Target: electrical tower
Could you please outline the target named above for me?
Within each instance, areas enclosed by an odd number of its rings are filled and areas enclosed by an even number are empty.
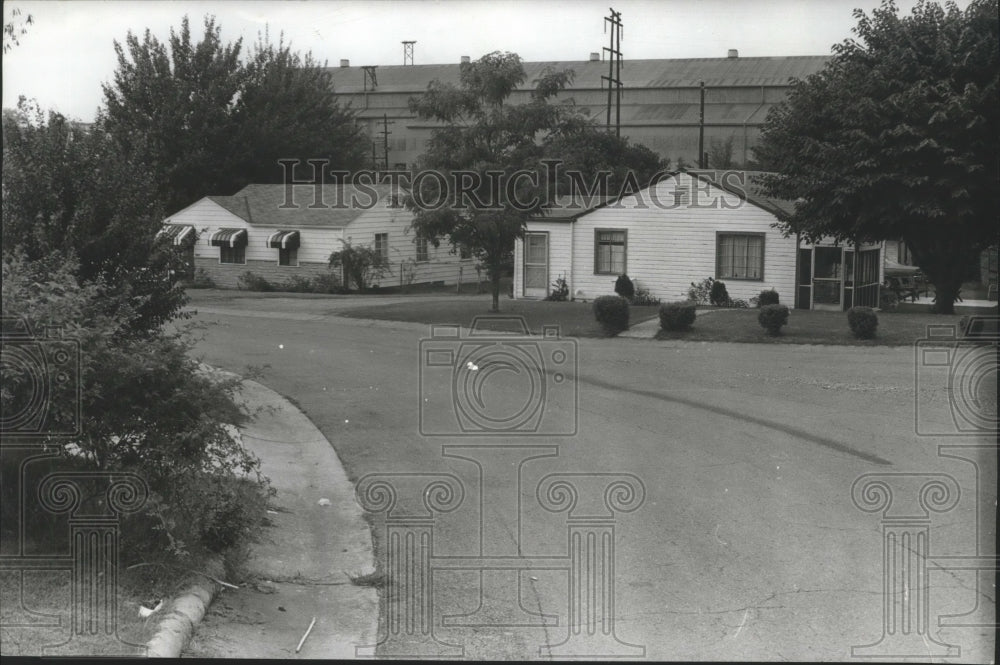
[[[414,45],[417,41],[402,41],[403,47],[404,61],[403,65],[414,65]]]
[[[370,84],[370,89],[374,91],[377,86],[377,81],[376,72],[377,66],[363,66],[362,68],[364,72],[364,91],[368,92]]]
[[[607,118],[606,123],[609,132],[611,128],[612,103],[614,99],[615,117],[615,134],[620,137],[620,112],[622,88],[620,77],[622,62],[621,42],[622,28],[621,13],[610,8],[610,17],[604,17],[606,34],[610,23],[610,47],[603,47],[608,54],[609,72],[607,76],[601,76],[602,82],[607,79],[608,83]]]

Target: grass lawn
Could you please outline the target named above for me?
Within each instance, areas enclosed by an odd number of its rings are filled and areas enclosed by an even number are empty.
[[[787,323],[777,337],[770,336],[757,322],[758,309],[724,309],[699,315],[691,329],[685,332],[659,330],[657,339],[679,339],[695,341],[820,344],[871,346],[906,346],[926,337],[927,325],[958,324],[963,315],[942,315],[927,313],[908,313],[886,312],[878,313],[878,329],[874,339],[860,340],[855,338],[848,327],[846,313],[792,309]],[[986,314],[996,314],[993,310]]]
[[[456,324],[468,327],[476,316],[523,317],[530,331],[535,334],[540,333],[543,325],[559,325],[562,337],[605,337],[593,314],[592,303],[574,302],[554,302],[500,298],[500,314],[490,314],[491,298],[486,295],[479,298],[457,298],[453,301],[438,301],[431,303],[422,303],[419,299],[411,302],[362,307],[345,310],[339,314],[350,317],[437,324]],[[630,321],[632,325],[658,316],[658,307],[630,307]],[[512,328],[497,321],[491,321],[487,328],[495,330],[511,330]]]

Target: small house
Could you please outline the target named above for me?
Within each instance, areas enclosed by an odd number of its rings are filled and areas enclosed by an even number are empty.
[[[385,287],[424,283],[452,284],[476,279],[472,257],[468,252],[454,253],[446,241],[436,248],[426,240],[416,238],[410,213],[402,204],[404,192],[387,185],[314,185],[250,184],[232,196],[207,196],[166,218],[159,236],[184,249],[196,273],[203,274],[221,288],[239,288],[239,278],[249,271],[277,286],[298,277],[308,278],[330,273],[329,255],[344,248],[345,244],[370,246],[379,251],[390,267],[376,285]]]
[[[519,298],[545,298],[558,278],[566,279],[571,299],[588,301],[603,295],[613,295],[618,275],[627,274],[637,286],[664,301],[684,300],[692,283],[710,277],[725,282],[731,298],[749,301],[763,290],[775,289],[784,303],[807,309],[846,309],[855,304],[877,305],[882,274],[881,243],[856,246],[822,242],[812,246],[793,236],[786,237],[776,226],[781,215],[791,212],[793,203],[760,196],[749,173],[733,171],[712,173],[678,171],[645,190],[607,200],[592,199],[589,205],[552,205],[548,215],[528,222],[524,238],[515,245],[514,297]]]

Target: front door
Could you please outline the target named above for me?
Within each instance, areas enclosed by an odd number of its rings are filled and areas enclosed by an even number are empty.
[[[843,250],[839,247],[815,247],[813,266],[813,291],[812,295],[813,309],[842,311],[843,307]]]
[[[547,296],[549,283],[548,276],[548,233],[526,233],[524,241],[524,267],[523,274],[524,278],[523,291],[525,297],[534,298],[543,298]]]

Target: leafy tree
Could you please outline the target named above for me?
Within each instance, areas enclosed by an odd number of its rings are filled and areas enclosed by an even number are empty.
[[[508,98],[526,77],[519,55],[494,51],[475,62],[461,64],[459,86],[432,81],[423,95],[410,100],[410,109],[423,119],[433,119],[444,125],[434,131],[427,151],[420,157],[418,170],[435,170],[442,178],[428,177],[414,181],[414,191],[407,199],[406,206],[415,213],[413,225],[418,235],[438,246],[441,238],[447,238],[455,248],[465,245],[485,267],[492,286],[492,311],[499,311],[500,279],[513,263],[514,240],[523,237],[527,219],[543,214],[546,190],[542,160],[546,154],[541,140],[554,131],[571,115],[571,106],[553,103],[553,98],[570,82],[572,71],[547,71],[536,83],[527,104],[507,104]]]
[[[560,194],[589,191],[601,196],[614,196],[629,188],[645,188],[656,174],[669,169],[670,160],[662,158],[649,148],[640,144],[631,144],[629,140],[608,132],[587,116],[580,114],[569,114],[544,140],[544,150],[546,158],[560,162],[560,177],[555,184],[555,191]]]
[[[103,85],[107,117],[104,126],[118,143],[124,154],[134,159],[142,169],[155,175],[159,184],[158,197],[167,211],[176,211],[209,193],[226,193],[237,186],[231,155],[236,136],[231,118],[246,75],[239,58],[242,39],[230,45],[223,44],[218,26],[213,17],[206,17],[202,41],[193,43],[188,19],[185,15],[178,33],[171,29],[168,45],[161,43],[147,28],[141,41],[130,30],[124,44],[114,42],[118,65],[112,83]]]
[[[258,37],[245,62],[241,58],[242,40],[224,44],[215,18],[207,16],[201,41],[193,41],[188,18],[184,16],[179,31],[171,30],[169,41],[163,44],[147,30],[142,39],[129,31],[124,44],[114,42],[119,63],[112,83],[103,86],[107,113],[106,128],[127,154],[160,182],[158,194],[167,212],[177,211],[205,195],[233,192],[250,183],[282,183],[284,174],[277,160],[284,158],[328,158],[332,168],[350,169],[361,165],[366,144],[349,111],[337,104],[327,71],[308,54],[301,56],[281,39],[273,45],[267,33]]]
[[[3,214],[2,231],[4,252],[19,248],[29,260],[38,260],[57,252],[78,257],[77,278],[84,282],[102,280],[112,287],[101,303],[108,314],[120,309],[123,333],[145,335],[176,315],[185,302],[184,292],[166,279],[173,249],[154,243],[155,232],[159,229],[163,210],[156,205],[155,185],[150,174],[122,156],[111,138],[101,130],[101,117],[93,130],[82,130],[58,113],[44,113],[37,105],[21,97],[16,108],[3,110]]]
[[[9,16],[5,14],[3,29],[3,54],[8,52],[20,44],[19,39],[27,33],[27,26],[32,25],[34,21],[33,17],[30,13],[21,19],[22,13],[20,9],[12,6]]]
[[[371,283],[382,278],[391,267],[387,259],[377,249],[364,245],[353,246],[348,242],[344,242],[344,248],[331,254],[329,260],[330,268],[342,270],[344,277],[344,286],[348,288],[350,280],[354,282],[360,292],[364,292]]]
[[[869,16],[856,10],[855,38],[834,46],[835,56],[824,70],[795,84],[788,98],[769,113],[756,154],[764,168],[777,173],[761,180],[768,195],[799,201],[795,214],[783,222],[786,229],[812,240],[823,237],[849,241],[877,241],[901,237],[912,250],[915,261],[935,286],[938,312],[951,313],[966,267],[982,249],[996,242],[1000,195],[997,154],[1000,150],[1000,56],[997,0],[973,0],[964,12],[951,2],[945,7],[920,1],[910,16],[900,17],[893,1],[887,0]]]
[[[233,113],[236,132],[235,168],[241,183],[284,183],[285,174],[277,160],[286,158],[327,159],[331,169],[352,170],[359,167],[365,162],[368,143],[350,110],[340,106],[336,100],[330,74],[324,63],[317,63],[309,52],[304,55],[292,51],[281,35],[277,45],[272,44],[266,31],[263,36],[259,36],[245,67],[246,77]]]
[[[78,341],[79,355],[63,366],[72,368],[63,390],[50,393],[46,423],[63,425],[78,416],[80,435],[68,444],[65,438],[47,441],[51,447],[96,471],[134,471],[149,485],[152,495],[145,514],[158,531],[142,530],[147,539],[136,544],[146,552],[164,547],[177,556],[196,549],[222,550],[242,538],[259,518],[239,502],[260,495],[265,483],[257,473],[260,462],[227,433],[227,425],[241,425],[249,415],[233,399],[239,380],[215,381],[204,374],[189,352],[194,343],[185,332],[169,333],[158,331],[142,339],[120,334],[121,310],[109,317],[102,301],[115,293],[113,288],[99,279],[80,285],[73,260],[58,252],[30,262],[22,253],[6,252],[3,257],[2,310],[5,325],[12,320],[25,321],[36,334],[43,326],[60,328],[63,338]],[[31,382],[22,365],[5,363],[0,380],[0,405],[7,414],[30,402]],[[76,385],[82,402],[77,404]]]
[[[738,166],[734,156],[734,136],[731,135],[724,140],[711,139],[708,154],[709,158],[708,163],[708,167],[714,169],[732,169]]]

